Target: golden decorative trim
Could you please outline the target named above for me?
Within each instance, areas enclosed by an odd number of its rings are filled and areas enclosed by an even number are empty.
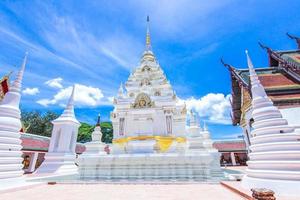
[[[146,140],[154,140],[156,141],[156,145],[158,148],[159,152],[166,152],[170,147],[175,140],[178,143],[184,143],[186,142],[186,138],[184,137],[164,136],[136,136],[134,137],[127,137],[115,139],[111,142],[113,142],[113,144],[117,144],[121,146],[122,147],[124,147],[126,143],[130,142],[128,141]]]

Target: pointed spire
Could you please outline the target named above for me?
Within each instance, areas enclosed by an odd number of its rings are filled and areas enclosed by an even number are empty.
[[[150,32],[150,23],[149,16],[147,16],[147,24],[146,41],[146,48],[143,54],[141,61],[141,63],[146,62],[156,62],[155,56],[154,55],[152,51],[151,43]]]
[[[26,66],[28,52],[26,52],[24,57],[23,62],[15,80],[9,90],[5,95],[3,99],[0,104],[2,105],[7,104],[13,107],[15,107],[19,108],[20,99],[21,97],[21,93],[20,95],[21,90],[23,75],[25,70],[25,66]]]
[[[53,121],[54,122],[65,120],[74,121],[72,122],[79,123],[75,117],[74,108],[74,100],[75,88],[75,84],[72,89],[71,95],[69,99],[68,103],[64,111],[61,116]]]
[[[119,97],[122,97],[124,93],[123,87],[123,83],[121,83],[119,88],[118,93]]]
[[[147,25],[146,40],[146,50],[148,50],[146,51],[151,50],[151,45],[150,30],[150,20],[148,15],[147,18]]]
[[[75,88],[75,84],[72,89],[71,95],[68,102],[67,106],[64,112],[64,113],[68,113],[73,116],[75,116],[74,113],[74,98]]]
[[[98,115],[96,126],[100,126],[100,112]]]
[[[260,82],[256,73],[252,62],[247,50],[246,51],[247,61],[249,70],[251,83],[251,87],[252,97],[253,99],[257,97],[267,97],[267,95],[263,87]]]
[[[14,92],[20,92],[21,90],[21,88],[23,76],[24,73],[27,60],[28,52],[26,52],[24,57],[23,62],[21,66],[21,68],[18,73],[16,78],[11,87],[10,90]]]

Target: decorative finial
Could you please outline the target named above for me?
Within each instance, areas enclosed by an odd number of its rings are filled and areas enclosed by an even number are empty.
[[[123,83],[121,83],[118,91],[118,94],[120,97],[123,96],[124,92],[123,87]]]
[[[150,20],[148,15],[147,18],[147,26],[146,41],[146,50],[151,50],[151,46],[150,31]]]
[[[96,126],[100,126],[100,112],[98,115]]]
[[[68,103],[62,115],[62,116],[73,117],[75,118],[74,109],[74,100],[75,88],[75,84],[72,89],[71,95],[69,99]]]
[[[234,69],[233,68],[232,66],[226,63],[223,59],[224,58],[220,58],[220,62],[227,68],[230,70]]]
[[[269,47],[260,42],[258,42],[259,46],[263,49],[265,49],[269,51],[271,49]]]
[[[294,39],[296,42],[298,46],[297,46],[299,50],[300,48],[300,38],[293,35],[290,35],[288,32],[286,33],[287,35],[290,39]]]

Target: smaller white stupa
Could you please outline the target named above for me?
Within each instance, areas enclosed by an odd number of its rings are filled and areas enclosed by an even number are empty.
[[[203,138],[203,144],[204,148],[208,149],[210,151],[217,151],[213,146],[213,141],[210,136],[210,133],[207,126],[205,122],[204,123],[203,129],[201,133],[201,134]]]
[[[53,173],[58,175],[73,174],[77,173],[77,167],[75,164],[76,153],[75,152],[78,130],[80,124],[75,117],[74,110],[74,97],[75,87],[74,85],[68,104],[63,113],[60,117],[52,121],[53,125],[53,128],[48,152],[45,156],[45,160],[35,173],[38,174],[44,174]]]
[[[188,141],[189,151],[195,151],[204,150],[204,149],[208,151],[216,151],[217,153],[217,150],[213,148],[212,143],[213,145],[213,142],[210,137],[210,134],[207,127],[205,121],[204,123],[204,127],[202,128],[199,123],[199,119],[197,113],[191,110],[190,113],[190,119],[189,126],[187,130],[188,134],[187,141]]]
[[[189,126],[187,130],[188,137],[187,138],[187,139],[189,150],[190,151],[198,150],[203,148],[203,138],[201,134],[202,130],[202,129],[199,124],[197,115],[196,114],[196,113],[191,110],[190,111],[190,115]]]
[[[251,152],[249,155],[250,160],[247,162],[248,168],[242,182],[243,187],[250,189],[253,188],[265,188],[273,190],[277,196],[299,196],[300,186],[300,133],[295,132],[294,128],[288,124],[287,120],[283,118],[280,112],[267,95],[259,80],[249,56],[246,51],[250,75],[252,99],[252,116],[254,120],[253,129],[251,132],[251,144],[250,148]],[[296,114],[295,117],[299,117]]]
[[[94,154],[100,155],[104,155],[108,154],[104,151],[106,144],[101,141],[102,135],[100,123],[100,115],[99,113],[97,123],[95,127],[93,132],[92,133],[92,141],[90,142],[85,143],[86,150],[83,153],[84,157],[86,155],[96,155]]]
[[[24,172],[22,169],[23,168],[22,161],[22,155],[21,136],[20,131],[22,126],[20,120],[21,116],[20,115],[21,113],[19,107],[21,95],[20,93],[21,89],[22,81],[26,63],[27,57],[27,52],[26,54],[23,63],[19,72],[15,80],[9,90],[4,97],[0,104],[0,180],[1,190],[7,184],[12,181],[18,181],[15,179],[20,179]]]

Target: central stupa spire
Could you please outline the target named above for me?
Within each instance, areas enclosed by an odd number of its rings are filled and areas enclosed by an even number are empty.
[[[146,51],[151,50],[151,45],[150,30],[150,20],[148,15],[147,18],[147,25],[146,40],[146,50],[148,50]]]
[[[147,18],[147,22],[146,39],[146,47],[142,57],[142,62],[147,61],[151,61],[151,62],[155,61],[155,59],[154,55],[152,51],[151,43],[150,32],[150,20],[148,15]]]

